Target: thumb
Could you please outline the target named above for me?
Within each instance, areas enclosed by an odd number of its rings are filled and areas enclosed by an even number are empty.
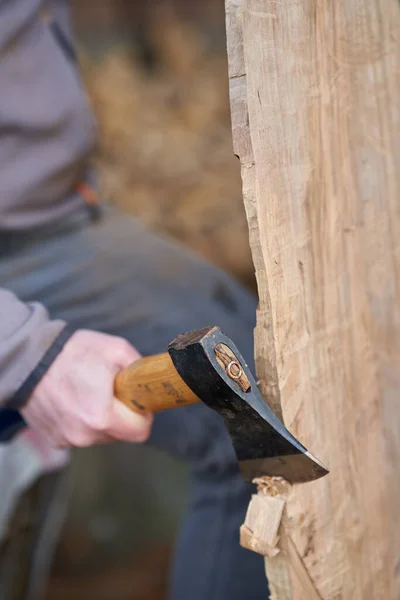
[[[149,437],[153,420],[153,416],[151,413],[139,414],[131,410],[115,397],[112,406],[108,429],[107,433],[116,439],[132,442],[139,443],[145,442]]]

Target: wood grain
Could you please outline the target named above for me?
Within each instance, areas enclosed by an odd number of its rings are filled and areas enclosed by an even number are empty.
[[[257,371],[266,400],[295,435],[332,470],[330,475],[318,481],[294,487],[288,499],[280,537],[288,551],[265,561],[273,589],[278,579],[289,583],[272,598],[302,600],[313,596],[326,600],[400,599],[400,518],[400,480],[398,473],[400,454],[400,5],[397,0],[341,0],[322,2],[307,0],[226,0],[231,109],[235,155],[240,156],[244,196],[260,300],[255,340]]]
[[[157,412],[168,409],[195,403],[200,401],[178,374],[168,353],[164,353],[143,358],[136,361],[117,375],[115,381],[115,396],[132,410],[139,413],[150,412]]]

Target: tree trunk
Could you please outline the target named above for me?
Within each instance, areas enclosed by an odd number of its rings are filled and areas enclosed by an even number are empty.
[[[396,0],[226,0],[230,87],[234,148],[241,161],[243,190],[260,299],[256,332],[256,366],[265,398],[295,436],[331,469],[329,476],[315,482],[285,488],[280,495],[285,504],[275,549],[266,560],[272,598],[279,600],[400,599],[400,101],[400,3]],[[262,515],[268,521],[268,502]]]

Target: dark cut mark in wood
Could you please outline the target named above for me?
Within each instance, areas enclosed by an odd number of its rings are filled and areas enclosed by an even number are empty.
[[[187,401],[180,394],[173,385],[172,383],[168,382],[163,382],[162,385],[167,395],[172,397],[177,405],[183,405],[187,403]]]
[[[146,408],[136,400],[132,398],[130,402],[139,410],[143,412],[145,412]]]
[[[137,383],[137,387],[139,388],[143,388],[149,393],[153,393],[153,391],[150,384],[141,383]]]
[[[225,344],[220,343],[215,346],[214,351],[219,364],[224,370],[234,383],[238,385],[242,391],[247,392],[250,390],[251,386],[250,382],[247,377],[241,364],[231,349]]]

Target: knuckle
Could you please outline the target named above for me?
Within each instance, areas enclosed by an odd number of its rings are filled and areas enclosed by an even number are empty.
[[[100,411],[90,416],[85,418],[86,425],[93,431],[99,433],[104,433],[107,429],[109,425],[109,420],[108,415],[101,411]]]
[[[124,338],[118,338],[118,344],[121,349],[125,351],[129,351],[131,348],[131,344]]]
[[[141,430],[137,432],[136,433],[135,438],[135,442],[138,443],[143,443],[147,441],[149,437],[150,433],[150,430]]]
[[[138,443],[142,443],[148,440],[149,437],[151,432],[152,424],[152,420],[148,419],[147,421],[143,423],[143,424],[136,432],[136,440]]]
[[[127,348],[127,344],[129,348],[129,344],[125,340],[121,338],[113,338],[111,343],[108,343],[104,350],[104,354],[111,363],[118,361],[124,360],[128,351]]]
[[[130,358],[134,352],[134,351],[131,345],[128,341],[121,338],[118,342],[118,349],[121,355]]]
[[[93,436],[89,429],[81,429],[76,431],[70,432],[68,439],[69,443],[73,446],[78,447],[86,447],[90,446],[93,442]]]

